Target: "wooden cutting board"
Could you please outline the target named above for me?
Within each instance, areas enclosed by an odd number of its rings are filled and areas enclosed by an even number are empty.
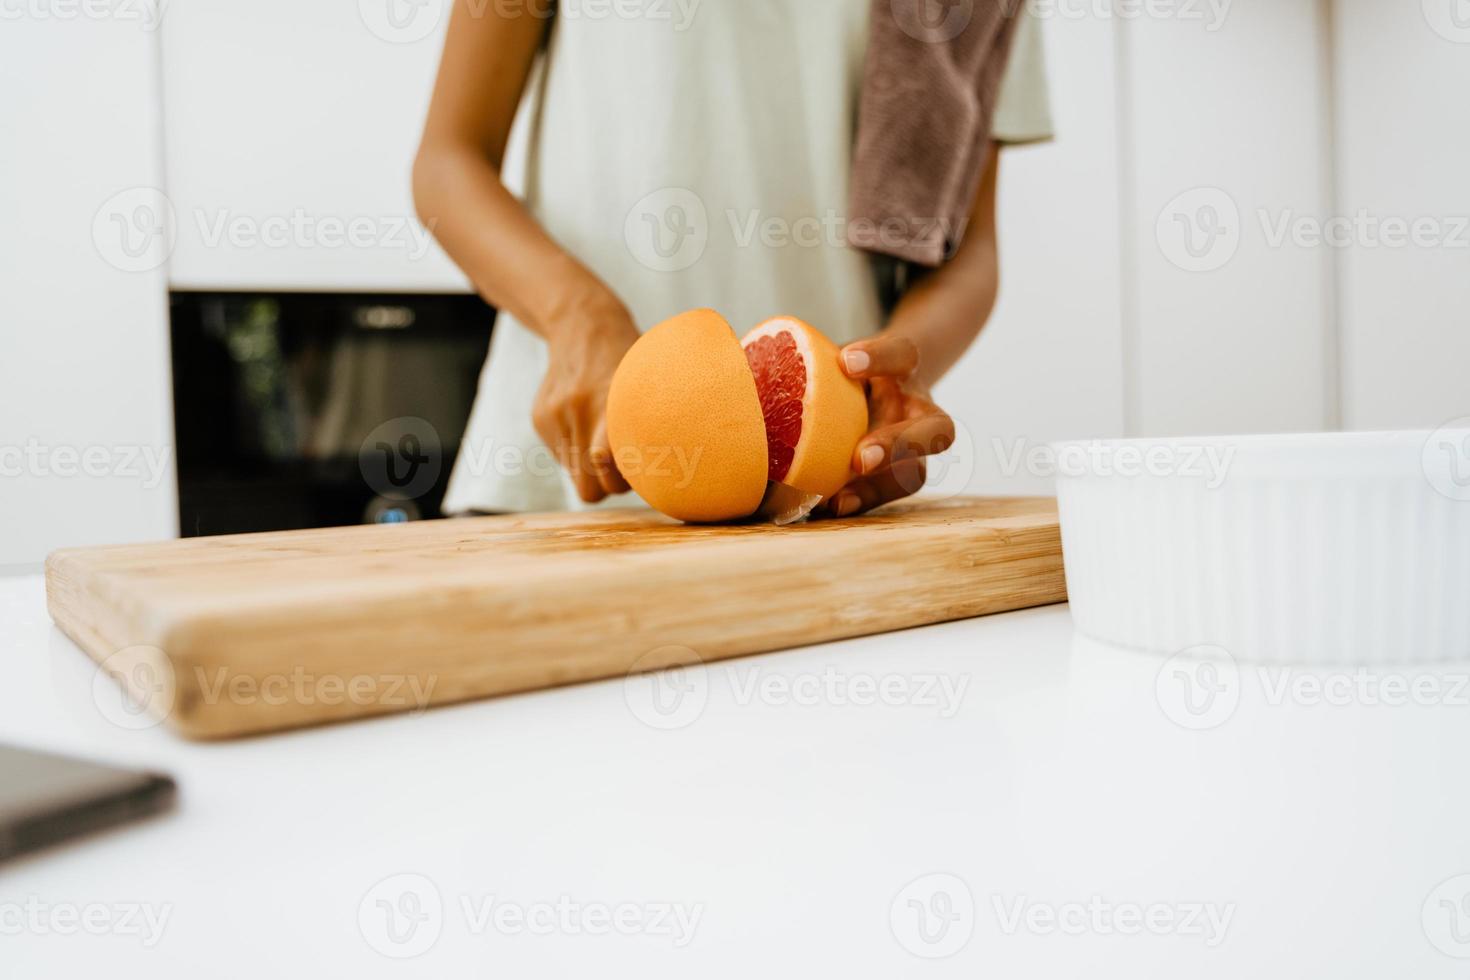
[[[1049,497],[904,502],[863,517],[797,525],[683,526],[646,510],[527,515],[228,536],[58,551],[46,563],[48,609],[59,627],[125,685],[134,700],[192,738],[228,737],[609,677],[686,662],[711,660],[1063,601],[1065,588],[1056,506]]]

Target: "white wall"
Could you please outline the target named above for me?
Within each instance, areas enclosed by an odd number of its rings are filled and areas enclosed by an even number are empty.
[[[0,281],[0,566],[39,562],[52,547],[165,537],[176,532],[165,281],[162,237],[153,233],[164,215],[148,189],[161,186],[156,35],[135,19],[54,16],[44,11],[6,19],[0,29],[0,155]]]
[[[164,18],[162,36],[168,191],[180,215],[179,240],[171,262],[171,284],[185,289],[301,289],[369,291],[464,291],[468,282],[416,220],[411,198],[410,171],[447,21],[447,2],[420,3],[301,0],[174,0]]]
[[[1259,214],[1321,211],[1331,199],[1331,161],[1324,6],[1316,0],[1237,0],[1217,21],[1203,4],[1160,6],[1165,16],[1130,17],[1085,2],[1033,5],[1046,34],[1057,139],[1049,145],[1005,151],[1000,186],[1002,298],[990,327],[935,396],[962,426],[955,459],[937,462],[931,488],[993,493],[1047,493],[1053,488],[1042,456],[1031,466],[1017,452],[1065,438],[1324,429],[1335,425],[1337,388],[1331,256],[1316,248],[1272,244]],[[1212,213],[1228,234],[1204,237]],[[1184,247],[1187,228],[1197,253]]]
[[[1344,424],[1351,428],[1434,428],[1451,419],[1470,415],[1470,4],[1460,0],[1396,4],[1373,0],[1337,0],[1335,16],[1338,213],[1349,217],[1364,214],[1379,230],[1352,234],[1348,247],[1340,249],[1339,303],[1342,337]],[[1424,222],[1420,244],[1383,234],[1390,222]]]
[[[1114,94],[1109,81],[1116,73],[1113,24],[1105,18],[1043,19],[1057,140],[1050,143],[1004,150],[1000,161],[999,220],[1001,294],[994,316],[977,343],[935,393],[937,401],[956,419],[960,438],[953,452],[932,465],[931,489],[1007,494],[1050,493],[1051,483],[1043,468],[1025,465],[1025,454],[1055,439],[1122,435],[1124,425],[1122,334],[1117,249],[1119,218],[1116,201],[1118,148]]]
[[[1120,24],[1124,71],[1120,88],[1124,119],[1124,280],[1130,435],[1158,435],[1319,430],[1332,424],[1336,365],[1331,361],[1330,260],[1320,249],[1272,245],[1260,217],[1289,211],[1317,213],[1329,200],[1328,151],[1320,122],[1329,105],[1320,58],[1321,7],[1315,0],[1238,0],[1216,23],[1172,17],[1140,18]]]

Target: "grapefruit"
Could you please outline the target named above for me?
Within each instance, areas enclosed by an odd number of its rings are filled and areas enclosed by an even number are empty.
[[[864,387],[841,372],[837,346],[810,325],[791,317],[777,317],[760,324],[741,342],[721,315],[708,309],[686,312],[652,328],[631,347],[615,373],[609,392],[606,421],[616,464],[634,490],[650,505],[675,519],[700,523],[736,520],[762,510],[781,522],[805,516],[817,503],[835,493],[851,478],[850,459],[869,422]]]
[[[765,320],[741,341],[761,399],[769,456],[768,479],[821,499],[829,498],[852,479],[850,464],[856,445],[868,428],[867,399],[862,384],[847,377],[840,368],[838,347],[811,325],[789,316]]]

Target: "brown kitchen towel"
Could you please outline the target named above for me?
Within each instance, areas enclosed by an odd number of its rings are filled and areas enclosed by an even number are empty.
[[[991,124],[1022,0],[873,0],[850,187],[848,241],[853,246],[930,267],[940,266],[961,241],[986,160]]]

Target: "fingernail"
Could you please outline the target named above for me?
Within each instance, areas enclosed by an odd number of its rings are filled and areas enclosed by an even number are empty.
[[[860,452],[860,461],[863,473],[869,473],[876,469],[884,460],[884,451],[882,447],[877,445],[869,445]]]
[[[833,506],[833,510],[836,516],[840,517],[848,515],[857,510],[860,503],[859,498],[854,494],[845,492],[840,494],[834,502]]]
[[[847,372],[851,374],[857,374],[866,371],[870,365],[871,361],[870,355],[865,351],[858,349],[845,351],[843,355],[844,362]]]

